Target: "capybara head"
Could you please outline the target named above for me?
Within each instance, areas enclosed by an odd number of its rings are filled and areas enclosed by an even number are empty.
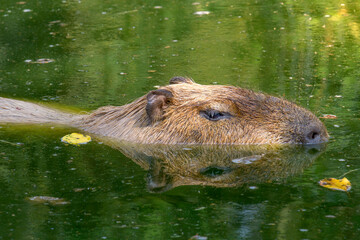
[[[316,116],[309,111],[290,102],[279,98],[237,87],[217,85],[201,85],[188,78],[180,77],[175,77],[170,80],[170,84],[151,91],[146,95],[127,105],[119,107],[107,107],[101,108],[83,119],[82,129],[120,139],[143,143],[182,144],[284,144],[317,144],[327,141],[328,134],[324,125]]]

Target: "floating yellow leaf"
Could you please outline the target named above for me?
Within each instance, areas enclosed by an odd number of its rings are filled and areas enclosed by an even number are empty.
[[[319,181],[320,186],[334,190],[344,191],[348,191],[351,189],[351,185],[350,181],[346,178],[344,177],[343,179],[339,179],[333,178],[323,179]]]
[[[85,144],[91,141],[91,137],[87,135],[85,135],[78,133],[73,133],[66,135],[60,139],[62,140],[60,141],[67,143],[75,145],[84,144]]]

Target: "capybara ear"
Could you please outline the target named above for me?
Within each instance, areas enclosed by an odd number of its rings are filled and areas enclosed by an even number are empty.
[[[190,83],[188,84],[195,83],[192,79],[184,77],[178,76],[171,78],[169,82],[171,84]]]
[[[169,91],[164,89],[160,89],[149,92],[147,96],[147,100],[146,111],[149,118],[152,124],[153,123],[163,119],[163,113],[164,109],[166,109],[170,103],[172,98],[173,98],[173,94]]]

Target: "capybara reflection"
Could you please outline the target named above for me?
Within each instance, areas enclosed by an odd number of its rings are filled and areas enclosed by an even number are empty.
[[[116,149],[120,150],[123,154],[131,159],[137,164],[147,171],[147,187],[150,192],[163,192],[182,185],[196,185],[222,187],[234,187],[241,186],[245,184],[256,184],[274,182],[285,182],[288,177],[296,175],[300,173],[314,161],[325,149],[326,145],[242,145],[165,145],[137,144],[120,141],[114,141],[105,139],[104,143]]]
[[[188,78],[180,77],[175,77],[170,80],[170,84],[151,91],[146,95],[129,104],[122,106],[108,106],[100,108],[89,115],[73,115],[57,111],[34,104],[0,97],[0,122],[46,123],[51,122],[70,125],[98,135],[139,143],[153,144],[157,143],[166,144],[289,144],[315,144],[327,141],[328,134],[324,125],[316,116],[309,111],[290,102],[282,99],[238,87],[217,85],[201,85]]]

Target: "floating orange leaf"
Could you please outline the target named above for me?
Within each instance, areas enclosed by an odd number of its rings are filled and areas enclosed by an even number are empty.
[[[331,178],[323,179],[319,181],[320,186],[334,190],[345,191],[350,191],[351,187],[351,185],[350,181],[346,178],[345,177],[341,179]]]
[[[319,118],[330,119],[335,119],[338,117],[335,115],[329,114],[325,114],[321,117]]]

